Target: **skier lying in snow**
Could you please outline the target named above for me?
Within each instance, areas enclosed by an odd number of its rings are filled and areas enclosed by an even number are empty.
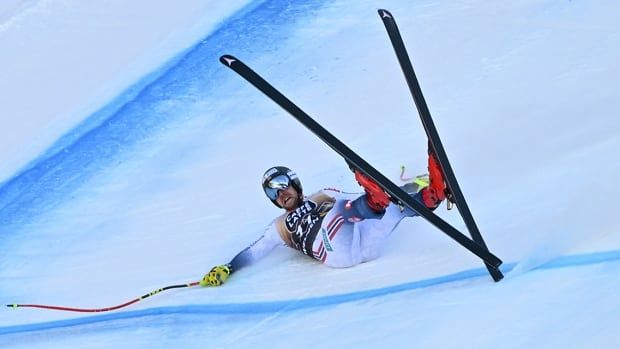
[[[348,195],[327,189],[306,197],[303,194],[301,182],[293,171],[285,167],[277,166],[266,171],[263,177],[262,186],[267,197],[277,206],[287,211],[272,221],[263,234],[257,241],[239,253],[227,264],[216,266],[199,282],[203,286],[220,286],[226,281],[230,274],[250,264],[266,255],[278,245],[285,245],[322,262],[331,267],[348,267],[376,259],[385,240],[404,217],[414,217],[416,213],[408,209],[403,210],[391,202],[388,195],[372,180],[359,171],[354,170],[355,179],[365,189],[365,194],[352,200]],[[421,190],[409,194],[415,199],[433,211],[445,199],[446,187],[437,159],[431,154],[428,159],[429,183]]]

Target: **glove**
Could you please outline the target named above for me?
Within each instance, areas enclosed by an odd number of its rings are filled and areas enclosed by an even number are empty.
[[[219,286],[223,284],[227,279],[231,273],[231,269],[229,264],[221,265],[213,267],[210,272],[206,274],[200,282],[200,285],[205,287],[208,286]]]

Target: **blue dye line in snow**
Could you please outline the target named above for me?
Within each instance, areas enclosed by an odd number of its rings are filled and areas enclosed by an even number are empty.
[[[476,268],[438,277],[369,290],[302,299],[263,302],[231,303],[175,306],[152,308],[134,311],[121,312],[70,319],[21,325],[0,327],[0,335],[64,328],[118,320],[164,315],[181,314],[200,314],[204,315],[233,314],[243,314],[250,315],[254,314],[284,312],[334,305],[388,295],[400,292],[420,289],[486,276],[489,272],[484,268]],[[555,269],[595,264],[620,260],[620,250],[600,252],[560,257],[536,268],[537,269]],[[518,263],[510,263],[502,266],[502,271],[506,273],[513,269]]]
[[[251,61],[265,52],[276,51],[286,43],[291,31],[299,21],[312,16],[323,5],[324,0],[287,1],[279,0],[255,0],[232,17],[221,23],[219,27],[205,38],[158,69],[137,82],[100,110],[87,117],[83,123],[70,130],[43,154],[35,159],[12,178],[0,184],[0,238],[4,234],[11,234],[37,216],[50,211],[98,173],[131,159],[134,150],[149,146],[148,141],[178,123],[195,118],[211,118],[219,122],[237,122],[246,115],[213,115],[208,102],[228,79],[239,79],[220,64],[219,57],[224,53],[236,54]]]

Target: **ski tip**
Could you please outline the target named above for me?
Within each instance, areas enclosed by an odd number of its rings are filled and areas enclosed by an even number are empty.
[[[234,62],[238,61],[238,59],[231,55],[225,54],[227,55],[222,55],[220,58],[220,62],[227,66],[231,67]]]
[[[379,9],[378,12],[381,18],[393,18],[392,14],[387,10],[383,9]]]

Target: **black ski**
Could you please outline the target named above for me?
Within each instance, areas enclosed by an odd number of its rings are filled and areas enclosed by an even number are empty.
[[[441,167],[443,173],[451,196],[449,199],[455,203],[471,235],[473,240],[486,250],[488,249],[471,213],[455,176],[440,138],[423,95],[400,33],[394,18],[390,12],[381,8],[378,12],[384,24],[412,95],[432,149],[436,155]],[[501,271],[493,266],[487,264],[487,268],[492,277],[496,282],[503,278]]]
[[[478,257],[490,266],[496,269],[501,265],[502,261],[497,257],[443,220],[423,205],[415,200],[364,160],[314,120],[301,109],[240,60],[230,55],[224,55],[219,59],[222,63],[237,73],[289,113],[321,139],[349,163],[377,182],[391,197],[398,204],[410,208]]]

